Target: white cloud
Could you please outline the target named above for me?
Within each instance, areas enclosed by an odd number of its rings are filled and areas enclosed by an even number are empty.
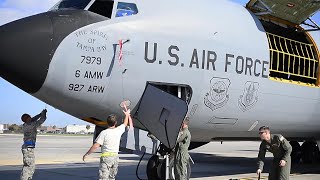
[[[0,8],[0,25],[5,24],[12,21],[22,18],[26,16],[27,16],[29,15],[25,12],[13,9],[7,8]]]
[[[17,9],[32,10],[36,9],[41,10],[47,10],[55,4],[58,0],[5,0],[2,5],[5,7],[8,7]]]
[[[7,23],[21,18],[39,13],[44,12],[51,8],[58,0],[6,0],[1,3],[0,1],[0,25],[2,25]]]

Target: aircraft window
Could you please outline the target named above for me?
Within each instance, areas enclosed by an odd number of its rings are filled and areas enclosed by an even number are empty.
[[[113,6],[114,2],[110,0],[96,0],[91,6],[88,10],[90,11],[106,17],[111,18]]]
[[[136,4],[132,3],[118,2],[117,8],[116,17],[129,16],[134,15],[138,13],[138,10]]]
[[[51,10],[66,9],[66,8],[69,9],[69,8],[74,9],[83,9],[88,5],[91,0],[62,0],[56,4],[52,9],[51,7]]]

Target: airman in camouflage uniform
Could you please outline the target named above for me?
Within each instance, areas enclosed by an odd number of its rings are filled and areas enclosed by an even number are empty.
[[[188,178],[187,175],[187,168],[189,161],[189,157],[188,150],[190,143],[191,139],[191,135],[188,129],[189,118],[187,117],[186,117],[182,125],[182,127],[178,137],[177,143],[175,147],[174,169],[175,179],[178,180],[185,180]]]
[[[39,114],[32,118],[31,117],[31,116],[27,114],[23,114],[20,119],[24,122],[23,127],[24,138],[23,140],[24,142],[22,146],[23,162],[23,168],[21,174],[21,180],[31,180],[35,170],[35,161],[34,150],[36,141],[37,129],[46,119],[46,114],[47,110],[45,109]]]
[[[289,180],[290,171],[291,167],[291,159],[290,155],[292,150],[292,148],[289,142],[281,135],[272,135],[271,136],[269,127],[265,126],[262,126],[259,130],[260,137],[262,141],[260,145],[260,148],[258,156],[258,168],[257,173],[259,174],[261,173],[263,169],[266,151],[272,152],[274,156],[269,174],[269,180]]]

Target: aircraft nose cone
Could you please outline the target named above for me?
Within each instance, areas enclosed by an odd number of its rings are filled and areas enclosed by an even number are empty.
[[[0,76],[13,84],[29,93],[33,93],[40,89],[44,81],[52,54],[52,40],[53,30],[51,21],[48,16],[40,16],[36,15],[13,22],[0,27]]]
[[[107,18],[88,11],[80,10],[61,10],[57,11],[53,11],[40,14],[21,19],[7,24],[0,27],[0,76],[21,89],[29,93],[35,93],[41,88],[46,78],[50,63],[55,51],[63,39],[72,32],[86,25],[105,20],[109,18]]]

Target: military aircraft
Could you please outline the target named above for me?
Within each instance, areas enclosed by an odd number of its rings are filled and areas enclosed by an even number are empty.
[[[268,125],[274,133],[280,133],[290,140],[293,147],[292,156],[295,162],[302,157],[303,162],[311,162],[319,156],[317,141],[320,140],[320,89],[319,58],[320,39],[310,33],[319,33],[319,26],[312,20],[312,16],[320,9],[320,0],[250,0],[245,7],[226,0],[183,1],[179,0],[144,1],[130,0],[61,0],[47,12],[21,19],[7,24],[0,27],[0,76],[31,95],[67,113],[86,121],[97,125],[96,135],[107,125],[105,119],[111,112],[121,116],[124,107],[132,109],[135,130],[127,132],[122,144],[123,148],[144,151],[162,156],[169,154],[175,143],[182,120],[186,114],[191,120],[189,127],[192,135],[191,148],[195,148],[214,140],[256,140],[258,136],[257,129],[263,125]],[[157,171],[162,164],[150,163],[148,178],[159,178]],[[159,141],[163,144],[160,154],[157,145]],[[148,138],[147,134],[153,134],[157,139]]]

